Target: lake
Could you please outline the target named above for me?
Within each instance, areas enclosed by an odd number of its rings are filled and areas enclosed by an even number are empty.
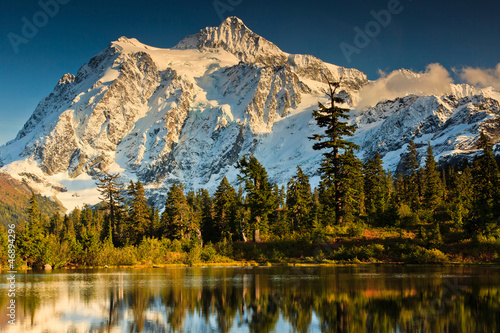
[[[500,332],[500,266],[471,266],[459,267],[437,266],[388,266],[360,265],[344,267],[200,267],[179,268],[66,270],[21,273],[16,275],[15,326],[8,324],[7,307],[10,303],[8,275],[2,274],[0,297],[1,310],[0,331],[13,332],[374,332]]]

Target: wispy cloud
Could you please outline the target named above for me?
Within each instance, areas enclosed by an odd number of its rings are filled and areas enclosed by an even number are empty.
[[[429,64],[424,72],[416,73],[403,70],[397,70],[387,74],[381,71],[380,72],[381,77],[371,84],[364,87],[360,90],[359,99],[357,107],[361,109],[367,107],[372,106],[382,100],[393,99],[411,94],[426,95],[434,94],[439,95],[452,91],[450,86],[453,82],[449,72],[440,64],[436,63],[434,64]]]
[[[464,68],[459,72],[461,79],[470,84],[475,85],[482,87],[487,87],[491,86],[495,89],[500,90],[500,63],[493,69],[486,69],[467,67]]]

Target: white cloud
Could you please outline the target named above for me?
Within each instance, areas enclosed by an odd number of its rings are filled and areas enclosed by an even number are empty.
[[[500,63],[493,69],[486,69],[467,67],[463,68],[460,73],[460,76],[463,80],[472,85],[476,85],[482,87],[487,87],[491,86],[495,89],[500,90]]]
[[[403,70],[397,70],[392,72],[388,75],[382,72],[380,78],[371,84],[364,87],[360,90],[359,97],[358,108],[363,108],[372,106],[382,100],[388,100],[412,94],[423,95],[441,95],[452,91],[450,86],[453,82],[448,71],[441,65],[436,63],[434,64],[429,64],[424,72],[419,73]]]

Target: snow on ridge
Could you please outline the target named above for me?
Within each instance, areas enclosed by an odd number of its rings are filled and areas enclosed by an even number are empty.
[[[317,166],[322,157],[320,152],[314,150],[308,137],[320,131],[311,115],[319,101],[329,104],[323,93],[325,76],[333,80],[343,77],[342,95],[351,109],[356,105],[360,90],[368,82],[365,74],[355,69],[349,69],[326,63],[311,55],[293,55],[283,52],[275,45],[252,32],[239,19],[229,18],[217,28],[202,29],[198,34],[187,37],[172,49],[150,47],[133,38],[121,37],[83,66],[76,75],[65,74],[50,95],[43,99],[16,138],[0,148],[0,167],[18,179],[28,179],[44,194],[56,195],[69,210],[79,203],[94,203],[97,198],[93,177],[103,170],[123,173],[126,179],[142,180],[159,205],[170,183],[182,181],[190,189],[204,187],[214,191],[224,174],[235,185],[237,172],[235,162],[244,154],[254,154],[267,169],[271,180],[281,185],[286,184],[299,164],[312,178],[313,186],[318,184]],[[446,95],[413,95],[382,101],[370,108],[352,111],[351,118],[358,130],[353,140],[362,147],[356,154],[365,159],[379,151],[391,172],[397,170],[400,157],[410,140],[415,139],[422,148],[429,141],[436,146],[436,155],[445,159],[451,155],[475,150],[475,140],[480,129],[486,129],[494,142],[498,142],[498,100],[500,94],[490,89],[479,90],[468,85],[452,85],[452,92]],[[409,77],[422,75],[401,69],[402,76]]]

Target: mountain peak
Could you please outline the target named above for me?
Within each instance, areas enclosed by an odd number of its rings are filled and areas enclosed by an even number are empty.
[[[75,76],[73,74],[67,73],[68,74],[64,74],[60,80],[59,79],[58,86],[61,85],[70,84],[74,82],[75,80]]]
[[[151,47],[142,43],[138,40],[135,38],[130,38],[123,36],[122,36],[115,41],[111,43],[111,45],[118,46],[120,46],[120,49],[126,48],[127,49],[131,47],[134,48],[146,49],[150,49]]]
[[[229,17],[217,27],[208,27],[201,30],[196,34],[188,36],[178,43],[174,48],[177,49],[191,49],[195,48],[199,49],[208,48],[221,48],[233,54],[244,62],[248,62],[266,66],[279,66],[286,63],[288,55],[281,51],[276,45],[253,32],[238,17]]]
[[[231,16],[233,17],[229,17],[224,20],[219,27],[226,26],[242,26],[248,29],[242,20],[235,16]]]

